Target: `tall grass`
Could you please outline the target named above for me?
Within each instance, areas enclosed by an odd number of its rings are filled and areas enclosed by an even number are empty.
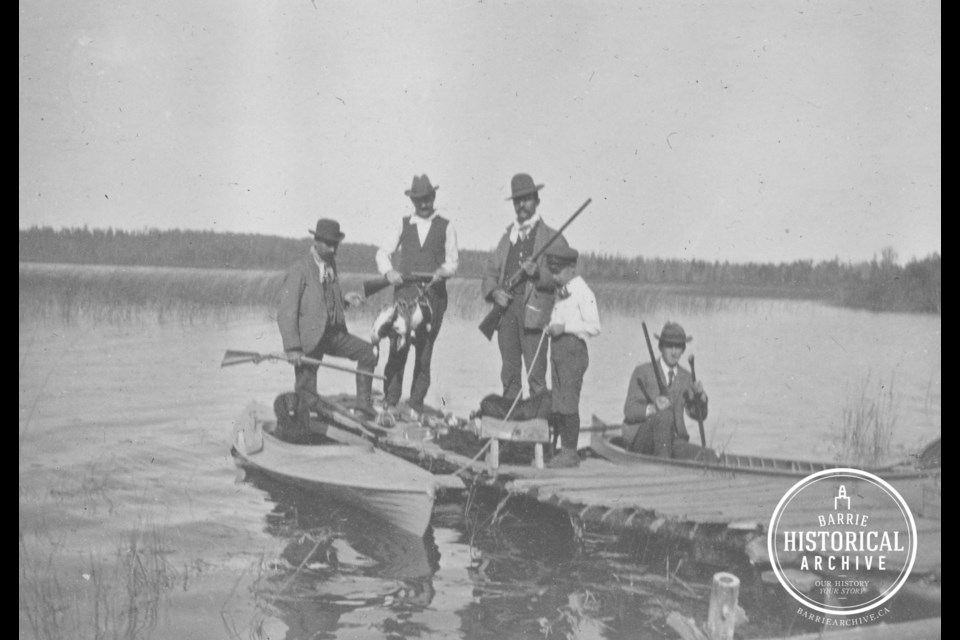
[[[62,542],[52,541],[43,531],[34,533],[29,544],[21,527],[20,534],[20,575],[19,608],[35,638],[42,640],[60,640],[74,638],[91,638],[95,640],[136,640],[150,637],[157,623],[158,614],[165,595],[180,578],[179,573],[167,562],[165,546],[156,529],[141,527],[130,531],[127,541],[119,547],[112,558],[91,553],[79,575],[65,567],[72,566]]]
[[[19,267],[19,315],[21,323],[56,321],[64,323],[85,322],[118,324],[150,320],[187,323],[228,320],[253,309],[274,313],[283,279],[283,272],[267,271],[157,267],[124,267],[22,263]],[[757,290],[732,287],[717,289],[695,285],[642,285],[617,281],[596,281],[589,284],[596,293],[601,314],[641,315],[656,310],[668,310],[679,315],[702,314],[741,304],[758,294]],[[479,279],[463,278],[448,282],[448,317],[479,320],[490,310],[490,304],[481,297]],[[379,310],[392,300],[390,292],[384,291],[371,298],[363,307],[348,310],[348,321],[371,322]],[[360,290],[364,279],[373,275],[341,274],[343,290]],[[770,291],[758,293],[763,297],[771,295]]]
[[[838,461],[865,467],[879,466],[890,461],[893,436],[898,420],[899,404],[892,381],[887,385],[881,380],[874,384],[869,373],[860,383],[854,394],[842,409],[840,432],[838,438]]]

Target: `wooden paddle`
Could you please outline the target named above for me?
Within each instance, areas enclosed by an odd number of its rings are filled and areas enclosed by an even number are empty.
[[[227,350],[221,363],[221,367],[231,366],[236,364],[249,363],[257,364],[264,360],[278,360],[294,364],[292,357],[285,353],[278,353],[262,354],[254,352]],[[303,364],[324,367],[350,373],[367,376],[381,380],[386,380],[383,376],[370,372],[349,368],[324,362],[318,359],[302,356],[299,361]]]
[[[697,419],[698,424],[700,437],[701,441],[701,446],[706,448],[704,427],[702,417]],[[695,361],[693,353],[688,357],[688,361],[691,371],[692,378],[694,383],[696,383]]]

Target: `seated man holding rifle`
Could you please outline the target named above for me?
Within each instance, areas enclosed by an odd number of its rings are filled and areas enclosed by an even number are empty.
[[[425,398],[431,382],[431,362],[433,349],[447,305],[446,279],[455,276],[459,262],[457,235],[451,222],[437,214],[434,205],[438,186],[433,186],[426,174],[413,177],[411,188],[404,192],[413,204],[413,214],[403,217],[400,227],[394,227],[376,252],[377,269],[394,288],[394,302],[407,301],[415,304],[420,295],[426,296],[431,313],[429,330],[418,332],[412,343],[416,353],[408,407],[415,419],[423,412]],[[388,409],[397,407],[401,398],[404,374],[411,343],[406,341],[401,348],[391,349],[384,373],[384,406]],[[403,274],[426,273],[433,275],[424,288],[416,279]],[[399,251],[399,269],[394,269],[393,256]]]
[[[546,371],[549,345],[544,333],[554,305],[557,283],[547,266],[544,251],[548,243],[560,247],[568,247],[564,237],[544,223],[537,210],[540,202],[538,193],[545,185],[536,185],[530,174],[515,174],[511,181],[511,196],[506,200],[512,200],[516,220],[507,228],[485,269],[481,287],[483,297],[504,312],[496,328],[502,361],[501,376],[504,399],[513,400],[521,393],[523,374],[527,370],[530,395],[536,395],[546,390]]]
[[[702,422],[707,416],[707,397],[700,382],[690,372],[679,365],[679,361],[692,337],[687,335],[681,325],[667,321],[660,334],[656,336],[661,357],[655,359],[644,323],[643,328],[651,361],[637,366],[630,378],[624,412],[623,440],[627,448],[638,453],[674,458],[714,460],[717,456],[713,451],[689,443],[690,438],[685,425],[684,414],[699,422],[703,440]]]

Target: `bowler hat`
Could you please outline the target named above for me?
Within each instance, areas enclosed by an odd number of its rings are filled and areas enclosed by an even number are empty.
[[[559,245],[551,245],[545,252],[546,258],[549,265],[563,266],[576,263],[579,255],[578,251],[570,247]]]
[[[406,196],[416,199],[421,199],[432,195],[438,190],[439,185],[433,187],[427,175],[413,176],[411,188],[405,191]]]
[[[543,188],[543,184],[536,185],[532,177],[529,174],[521,173],[513,176],[511,180],[511,196],[505,200],[510,200],[522,197],[537,192]]]
[[[653,334],[659,343],[670,345],[677,345],[684,346],[694,338],[691,336],[687,336],[682,326],[675,322],[667,321],[660,334]]]
[[[341,242],[346,235],[341,232],[339,223],[335,220],[322,218],[317,221],[316,229],[311,231],[315,239],[331,242]]]

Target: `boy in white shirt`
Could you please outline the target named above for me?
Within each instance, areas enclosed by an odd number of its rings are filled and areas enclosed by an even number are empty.
[[[575,467],[580,466],[577,451],[580,427],[579,404],[583,378],[589,363],[586,339],[600,334],[600,321],[595,295],[576,271],[578,251],[565,246],[552,246],[546,251],[547,265],[557,283],[557,296],[547,330],[551,338],[552,402],[552,422],[555,432],[560,435],[561,451],[551,459],[547,466],[552,468]]]

